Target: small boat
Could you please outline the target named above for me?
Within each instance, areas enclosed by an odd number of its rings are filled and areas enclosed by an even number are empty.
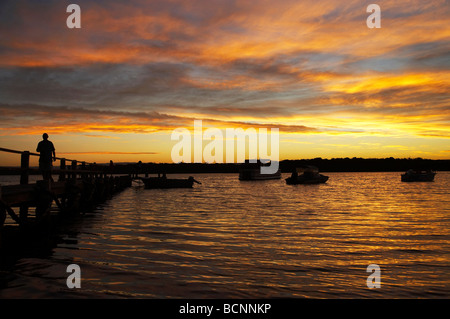
[[[320,174],[318,168],[314,166],[306,166],[295,170],[289,178],[286,178],[286,184],[290,185],[305,184],[316,184],[325,183],[330,177]],[[299,173],[303,173],[300,176]]]
[[[430,170],[422,171],[424,170],[414,170],[410,169],[405,173],[401,175],[401,181],[404,182],[430,182],[434,181],[434,178],[436,174],[437,173]]]
[[[162,177],[151,177],[139,178],[143,181],[145,189],[158,189],[181,188],[192,188],[194,183],[202,184],[197,181],[191,176],[186,179],[167,179],[164,174]]]
[[[243,181],[258,180],[266,180],[281,179],[281,172],[279,168],[276,173],[269,174],[261,174],[261,167],[266,166],[270,166],[272,163],[263,163],[258,160],[256,163],[251,163],[247,159],[244,165],[243,163],[242,166],[239,170],[239,180]]]

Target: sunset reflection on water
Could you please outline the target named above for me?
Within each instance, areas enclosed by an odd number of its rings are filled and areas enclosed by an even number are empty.
[[[45,297],[62,294],[99,297],[192,298],[254,298],[287,297],[336,298],[418,298],[449,297],[449,197],[450,173],[439,172],[434,183],[401,183],[399,173],[326,173],[330,178],[326,184],[289,186],[285,184],[284,179],[258,182],[240,182],[234,174],[200,174],[195,177],[203,183],[191,189],[177,190],[148,190],[135,186],[122,192],[77,223],[71,231],[63,234],[64,238],[76,238],[76,242],[62,243],[55,248],[52,255],[43,259],[21,259],[14,270],[18,277],[11,286],[0,293],[1,297],[18,296],[26,297],[30,292]],[[83,288],[76,292],[64,288],[65,268],[70,263],[78,263],[82,270]],[[381,289],[368,289],[366,267],[371,264],[378,264],[381,268]],[[39,277],[35,276],[35,268],[39,268]],[[45,283],[46,289],[38,288]]]

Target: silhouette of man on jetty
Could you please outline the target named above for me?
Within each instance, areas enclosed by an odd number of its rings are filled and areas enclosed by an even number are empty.
[[[48,134],[44,132],[43,136],[43,140],[39,142],[36,151],[40,153],[39,163],[39,167],[42,173],[43,179],[53,181],[51,174],[52,166],[52,161],[56,161],[56,157],[55,148],[52,142],[48,140]]]

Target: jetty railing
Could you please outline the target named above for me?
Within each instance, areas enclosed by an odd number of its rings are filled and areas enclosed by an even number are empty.
[[[70,159],[59,157],[55,157],[55,159],[60,161],[59,169],[53,169],[51,174],[59,174],[59,181],[63,181],[69,178],[77,178],[77,176],[83,178],[87,176],[96,177],[103,176],[111,172],[107,166],[100,166],[95,163]],[[36,169],[30,168],[30,156],[40,156],[40,154],[27,151],[21,151],[4,148],[0,148],[0,152],[14,153],[21,155],[20,166],[20,185],[27,185],[29,182],[29,174],[33,171],[37,172],[40,170]],[[66,165],[70,162],[70,166]]]

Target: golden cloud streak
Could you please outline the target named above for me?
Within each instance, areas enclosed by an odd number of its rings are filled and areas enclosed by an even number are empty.
[[[349,94],[364,92],[378,91],[395,88],[415,87],[415,89],[428,90],[436,89],[444,92],[448,92],[450,85],[450,72],[446,71],[441,72],[425,73],[418,73],[395,75],[381,75],[377,74],[351,78],[346,80],[336,81],[325,86],[326,90],[329,91],[341,92]]]

